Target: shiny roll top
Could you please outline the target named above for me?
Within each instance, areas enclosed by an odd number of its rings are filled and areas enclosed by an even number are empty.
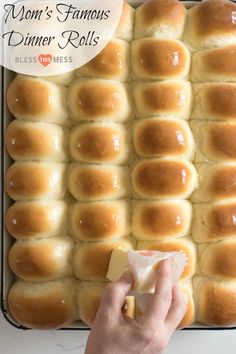
[[[136,110],[137,117],[142,118],[154,116],[175,118],[188,120],[190,119],[192,104],[192,90],[191,85],[189,82],[181,80],[165,80],[167,81],[153,82],[146,82],[138,83],[134,84],[133,92]]]
[[[133,66],[133,74],[136,79],[162,80],[169,79],[178,79],[185,78],[188,76],[190,68],[190,53],[182,42],[174,40],[168,40],[149,38],[133,41],[131,48],[131,58]]]
[[[130,207],[128,200],[120,200],[118,201],[107,201],[92,203],[77,203],[72,205],[70,209],[69,218],[70,234],[78,240],[89,242],[90,241],[105,241],[111,239],[115,239],[129,235],[130,229],[129,223]]]
[[[147,37],[151,37],[167,39],[181,39],[183,34],[185,22],[187,11],[183,4],[176,0],[146,0],[142,5],[137,8],[135,18],[135,38]]]
[[[236,43],[236,23],[235,18],[236,8],[236,4],[231,1],[225,0],[205,0],[190,9],[186,27],[184,40],[191,46],[193,50],[199,50],[218,46],[219,47],[229,44]]]
[[[95,79],[83,79],[77,78],[72,84],[69,89],[68,96],[68,105],[71,116],[75,122],[82,121],[117,121],[122,122],[131,118],[131,109],[129,100],[127,87],[121,83],[109,80]]]
[[[82,162],[102,164],[127,164],[130,155],[128,142],[129,138],[127,128],[120,124],[110,123],[89,123],[76,126],[72,131],[70,137],[70,152],[72,157],[75,161]]]
[[[10,83],[7,91],[6,98],[7,106],[14,117],[17,118],[29,121],[40,121],[46,123],[54,123],[62,125],[69,125],[68,114],[66,107],[66,88],[62,86],[59,86],[51,82],[42,79],[19,75]]]

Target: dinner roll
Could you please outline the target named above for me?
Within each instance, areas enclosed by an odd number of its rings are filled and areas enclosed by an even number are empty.
[[[228,200],[212,204],[200,204],[194,206],[194,214],[192,230],[192,234],[195,241],[200,243],[205,242],[205,243],[217,241],[226,239],[232,237],[236,237],[236,200],[232,201],[226,201]]]
[[[93,325],[101,300],[101,298],[107,285],[106,283],[92,282],[79,282],[77,293],[77,301],[79,310],[79,314],[82,321],[89,326]],[[126,297],[125,302],[122,308],[122,314],[132,318],[134,315],[134,308],[135,306],[134,297]]]
[[[225,47],[208,50],[198,52],[193,55],[192,68],[191,78],[192,82],[236,82],[236,45],[230,45]]]
[[[19,280],[11,287],[8,297],[8,303],[11,314],[17,322],[26,327],[43,330],[56,329],[70,324],[78,318],[76,299],[76,293],[75,280],[71,278],[51,282],[37,283],[32,283]]]
[[[66,185],[65,174],[67,165],[62,163],[46,162],[16,162],[6,171],[5,182],[5,190],[10,198],[16,201],[21,200],[28,200],[45,199],[47,200],[60,199],[64,197],[66,190]]]
[[[120,81],[124,82],[129,81],[130,69],[130,52],[128,43],[122,40],[116,39],[112,39],[102,51],[93,59],[90,62],[76,70],[76,75],[86,77],[95,77]]]
[[[127,179],[128,173],[127,169],[123,167],[104,165],[105,166],[89,165],[82,165],[74,163],[69,167],[68,180],[68,188],[70,192],[77,200],[82,201],[96,201],[110,199],[118,199],[127,196]]]
[[[205,162],[208,160],[215,161],[219,161],[232,162],[236,160],[236,123],[214,122],[200,122],[194,122],[191,127],[198,146],[197,152],[194,160],[198,163]]]
[[[146,201],[148,202],[136,202],[133,207],[132,214],[132,235],[138,240],[142,240],[146,241],[151,240],[160,240],[168,238],[187,236],[190,230],[192,215],[192,205],[187,201],[174,201],[152,202]]]
[[[129,235],[129,223],[130,207],[127,200],[121,200],[119,201],[108,201],[92,203],[76,203],[71,206],[69,216],[69,222],[71,233],[73,236],[82,241],[105,241],[109,239],[117,238]]]
[[[131,117],[131,110],[126,87],[124,84],[117,82],[108,80],[96,79],[83,79],[77,78],[72,84],[69,89],[68,100],[69,109],[72,117],[75,121],[102,121],[106,120],[113,121],[125,121]]]
[[[42,79],[19,75],[9,84],[6,99],[8,108],[14,117],[30,121],[41,121],[47,123],[53,123],[65,125],[68,125],[68,115],[66,107],[66,88],[63,87]]]
[[[59,85],[67,86],[71,83],[75,76],[74,71],[71,71],[69,72],[57,75],[50,76],[46,76],[45,75],[44,80],[47,80]]]
[[[208,202],[220,200],[225,199],[229,199],[236,198],[236,185],[235,181],[236,177],[236,163],[223,163],[211,164],[200,164],[198,169],[199,175],[199,189],[194,193],[193,198],[193,202]]]
[[[225,240],[225,241],[208,244],[199,245],[198,250],[199,269],[202,274],[210,278],[214,278],[216,280],[228,281],[232,280],[236,280],[236,256],[235,258],[236,250],[236,240]]]
[[[11,235],[15,238],[20,240],[24,240],[36,238],[43,238],[60,234],[66,234],[66,229],[68,208],[67,204],[63,201],[39,201],[25,202],[21,201],[14,204],[7,210],[5,218],[5,224],[6,228]]]
[[[50,281],[74,275],[73,273],[70,261],[74,245],[73,240],[69,237],[64,236],[62,237],[57,236],[55,237],[47,238],[37,240],[21,241],[15,242],[9,252],[9,264],[12,271],[20,278],[26,281]]]
[[[191,85],[189,82],[181,80],[176,81],[170,80],[156,82],[152,82],[135,83],[133,92],[137,116],[141,118],[154,116],[167,117],[172,117],[180,119],[190,119],[192,102],[192,92]]]
[[[151,37],[169,39],[181,39],[183,34],[186,16],[187,12],[185,6],[177,0],[146,0],[142,5],[137,8],[135,18],[135,38],[146,37]]]
[[[194,89],[195,103],[191,119],[195,119],[222,120],[236,120],[236,84],[232,83],[206,83],[204,84],[197,84],[193,85]]]
[[[133,69],[135,78],[151,79],[153,80],[160,79],[178,79],[185,78],[188,76],[190,68],[190,54],[188,50],[182,42],[174,40],[168,40],[149,38],[145,38],[143,39],[135,40],[132,44],[131,48]]]
[[[150,199],[185,199],[190,196],[197,186],[197,174],[193,165],[188,161],[167,158],[169,159],[156,159],[144,160],[136,164],[132,172],[132,182],[134,191],[137,195],[139,197]]]
[[[109,264],[112,251],[116,248],[121,247],[125,249],[133,249],[134,243],[132,239],[126,238],[120,238],[122,239],[103,242],[93,242],[77,244],[75,247],[73,257],[73,266],[76,277],[83,280],[100,281],[107,281],[106,275],[108,271]]]
[[[194,6],[190,9],[184,39],[192,48],[196,50],[226,45],[232,43],[236,43],[236,27],[234,18],[236,10],[236,5],[232,1],[224,0],[205,0]]]
[[[177,252],[181,251],[186,255],[187,259],[187,263],[184,271],[182,275],[181,274],[181,279],[184,279],[191,278],[195,272],[196,268],[196,247],[193,241],[189,238],[180,238],[176,239],[172,239],[159,242],[154,241],[144,242],[138,242],[137,249],[140,250],[151,250],[165,252]]]
[[[152,118],[139,121],[134,128],[133,135],[135,151],[139,157],[171,157],[184,158],[189,160],[193,159],[195,151],[195,145],[192,133],[189,126],[186,122],[177,119],[157,118]]]
[[[13,120],[8,126],[5,137],[7,151],[14,160],[28,160],[61,162],[67,160],[67,136],[66,131],[59,126],[54,124],[37,123],[33,123],[21,120]]]
[[[117,38],[119,38],[126,41],[131,42],[133,38],[134,17],[135,12],[134,8],[129,5],[125,0],[123,4],[123,9],[121,15],[120,21],[115,34],[113,35]]]
[[[198,321],[205,324],[216,326],[232,326],[236,324],[236,282],[221,282],[198,276],[193,279],[193,287],[195,300],[196,310],[196,316]]]
[[[76,127],[72,130],[70,138],[70,151],[71,155],[75,161],[102,164],[123,164],[128,162],[129,156],[129,138],[127,128],[120,124],[112,123],[86,123],[88,124],[83,124]]]

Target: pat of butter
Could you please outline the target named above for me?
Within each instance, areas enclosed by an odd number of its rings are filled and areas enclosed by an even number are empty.
[[[116,249],[112,252],[112,254],[110,260],[108,272],[106,277],[111,281],[114,282],[118,281],[126,270],[128,269],[128,251],[120,247]]]

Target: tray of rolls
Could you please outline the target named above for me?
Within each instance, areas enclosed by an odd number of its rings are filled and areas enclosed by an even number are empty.
[[[179,283],[188,300],[188,308],[180,326],[189,329],[236,328],[236,98],[236,3],[226,0],[207,0],[200,2],[182,2],[174,0],[125,1],[119,26],[113,38],[102,52],[89,63],[73,72],[48,78],[24,76],[2,70],[2,220],[2,271],[1,308],[6,319],[20,329],[88,329],[93,323],[102,294],[107,283],[106,275],[112,251],[116,248],[184,252],[188,261]],[[130,316],[139,314],[134,297],[128,297],[123,310]]]

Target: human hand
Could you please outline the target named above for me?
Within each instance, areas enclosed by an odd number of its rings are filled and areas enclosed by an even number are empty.
[[[132,288],[132,277],[128,274],[124,275],[118,282],[109,284],[105,291],[93,326],[88,341],[85,354],[135,354],[139,353],[146,354],[160,354],[166,347],[172,335],[181,321],[186,311],[186,302],[177,282],[172,273],[170,260],[164,260],[161,264],[157,272],[157,276],[155,292],[150,298],[145,314],[136,320],[122,314],[121,310],[125,300],[125,298]]]

